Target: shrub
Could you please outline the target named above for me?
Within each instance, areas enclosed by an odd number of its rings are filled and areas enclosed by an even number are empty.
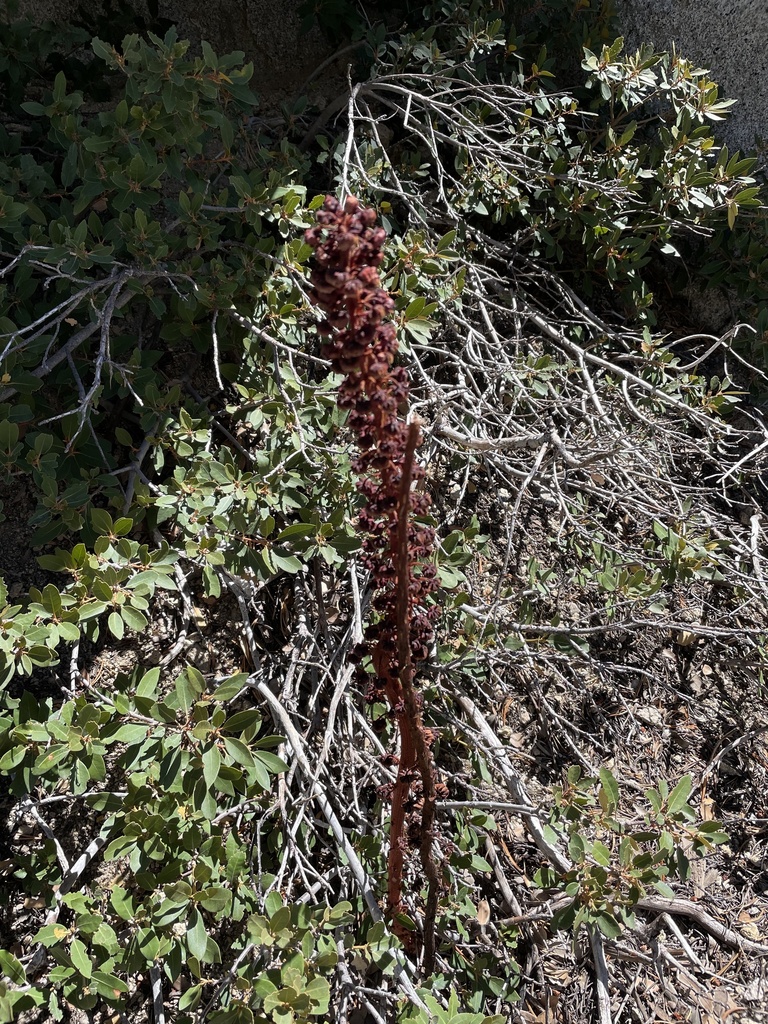
[[[499,785],[517,786],[505,746],[488,726],[493,700],[546,699],[541,679],[566,680],[583,694],[586,675],[615,671],[599,645],[651,632],[742,648],[761,666],[765,656],[742,612],[763,600],[740,523],[712,498],[712,480],[735,506],[752,508],[763,434],[756,419],[727,422],[741,401],[726,340],[723,369],[683,355],[653,326],[666,316],[658,286],[682,264],[754,294],[742,261],[761,213],[751,160],[718,149],[708,125],[727,111],[708,76],[679,57],[604,45],[609,6],[553,2],[564,45],[587,42],[581,86],[561,91],[534,4],[518,20],[478,3],[442,1],[427,8],[427,28],[366,32],[372,74],[354,86],[341,136],[296,108],[280,126],[259,116],[241,54],[192,56],[174,32],[83,49],[84,33],[10,30],[0,44],[5,124],[0,133],[0,451],[5,497],[15,511],[27,502],[39,576],[20,593],[0,584],[0,766],[35,837],[12,857],[12,885],[39,908],[29,951],[1,949],[0,1020],[36,1007],[61,1020],[68,1002],[84,1010],[171,1005],[175,1022],[305,1021],[369,1006],[381,1019],[501,1022],[527,983],[518,958],[519,920],[480,942],[477,896],[504,873],[491,859]],[[454,779],[455,805],[417,835],[421,794],[407,777],[413,834],[428,855],[433,834],[444,854],[439,882],[406,863],[396,923],[378,907],[398,836],[388,804],[395,728],[376,679],[368,710],[349,663],[364,633],[388,655],[373,662],[402,721],[391,646],[403,641],[402,620],[393,631],[387,555],[370,540],[387,535],[393,484],[353,444],[367,436],[350,412],[350,338],[320,354],[309,272],[322,193],[339,187],[381,212],[374,250],[390,323],[390,413],[409,391],[431,457],[410,540],[419,569],[415,641],[424,724],[436,763]],[[523,846],[523,871],[570,899],[552,925],[623,933],[646,887],[685,881],[685,847],[706,853],[725,837],[714,822],[696,823],[686,781],[650,790],[647,828],[619,811],[616,779],[605,769],[544,791],[549,827],[528,802],[521,805],[539,854]],[[435,971],[419,978],[414,937],[434,915]],[[717,601],[717,628],[682,618],[695,601]],[[515,531],[525,515],[543,540],[525,551]],[[487,543],[498,579],[483,578],[472,558]],[[199,660],[210,622],[217,624],[209,660]],[[364,567],[381,590],[371,613]],[[78,52],[66,73],[51,54]]]

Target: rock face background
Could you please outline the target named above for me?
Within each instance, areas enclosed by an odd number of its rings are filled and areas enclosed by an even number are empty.
[[[738,100],[726,122],[717,126],[717,131],[732,149],[749,149],[756,145],[763,151],[763,162],[768,154],[768,3],[763,0],[616,0],[617,9],[628,47],[636,48],[643,41],[652,43],[658,48],[670,48],[673,42],[679,51],[689,59],[710,70],[726,96]]]
[[[300,19],[297,12],[302,0],[190,0],[131,0],[131,9],[151,22],[153,16],[166,19],[176,25],[181,39],[189,39],[194,43],[205,38],[219,55],[241,49],[254,64],[252,86],[257,92],[282,99],[300,90],[305,80],[329,53],[328,45],[318,30],[299,36]],[[84,12],[92,11],[95,16],[104,13],[105,5],[99,0],[18,0],[18,16],[37,22],[48,20],[61,23],[83,19]],[[111,8],[121,10],[123,5],[117,0]],[[5,1],[0,0],[0,11],[5,12]]]
[[[728,97],[740,100],[728,120],[717,128],[731,149],[748,149],[765,138],[768,152],[768,2],[764,0],[615,0],[620,26],[629,47],[636,48],[643,40],[663,49],[675,44],[686,56],[709,69]],[[262,94],[283,98],[301,90],[304,81],[331,51],[318,30],[300,37],[298,9],[302,0],[183,0],[133,0],[132,7],[140,14],[152,6],[158,15],[178,25],[180,37],[198,41],[205,37],[219,54],[240,48],[255,65],[253,87]],[[102,0],[19,0],[19,13],[33,20],[69,21],[80,10],[104,11]]]

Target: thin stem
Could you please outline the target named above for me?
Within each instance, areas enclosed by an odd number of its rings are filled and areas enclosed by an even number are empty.
[[[414,675],[410,644],[410,594],[409,509],[415,450],[420,438],[419,422],[411,422],[408,431],[403,465],[397,527],[397,598],[396,603],[399,676],[406,713],[403,742],[408,734],[414,751],[422,784],[423,802],[421,820],[420,859],[429,884],[424,924],[424,972],[428,975],[432,973],[435,953],[435,923],[439,885],[439,873],[431,852],[435,814],[436,788],[427,735],[423,723],[414,685]]]

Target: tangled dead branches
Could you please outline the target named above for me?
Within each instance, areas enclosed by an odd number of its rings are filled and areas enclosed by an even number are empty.
[[[350,93],[343,181],[397,206],[400,218],[436,249],[446,226],[456,226],[465,248],[462,301],[444,301],[432,338],[414,344],[412,381],[431,454],[430,478],[445,520],[456,525],[478,503],[471,495],[480,485],[493,532],[491,572],[478,581],[460,610],[484,641],[440,672],[448,680],[467,660],[490,673],[480,706],[468,704],[463,686],[452,693],[470,720],[446,713],[457,732],[486,754],[492,773],[524,804],[527,793],[502,766],[498,734],[486,728],[492,706],[532,702],[561,754],[592,772],[610,751],[623,751],[643,730],[635,697],[662,691],[683,702],[691,665],[701,665],[744,691],[763,668],[768,607],[764,472],[768,450],[768,430],[762,410],[744,401],[740,385],[762,375],[733,346],[738,326],[721,336],[684,332],[661,338],[629,326],[603,301],[590,308],[560,276],[525,250],[525,237],[504,237],[466,216],[467,194],[452,162],[455,151],[470,155],[478,175],[503,158],[506,174],[531,181],[544,172],[534,153],[518,153],[497,135],[510,110],[502,90],[462,80],[459,92],[449,93],[447,84],[402,73],[375,80]],[[610,970],[599,934],[591,935],[600,1019],[610,1020]],[[398,173],[397,139],[415,138],[431,174],[423,180]],[[596,708],[591,694],[609,693],[622,718],[624,735]],[[596,730],[574,720],[568,709],[586,699],[600,724]],[[466,112],[474,106],[497,112],[494,131]],[[536,841],[541,852],[557,865],[559,852]],[[533,837],[542,836],[538,818],[527,818]],[[498,791],[489,783],[485,798],[498,803]],[[372,163],[384,170],[372,177]]]

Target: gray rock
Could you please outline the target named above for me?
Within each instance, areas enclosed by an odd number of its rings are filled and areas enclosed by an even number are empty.
[[[763,0],[616,0],[618,19],[628,47],[635,50],[642,42],[652,43],[657,49],[669,49],[674,44],[680,54],[708,69],[726,97],[738,100],[727,120],[716,125],[716,132],[731,149],[749,150],[760,140],[765,140],[768,149],[768,4]]]

